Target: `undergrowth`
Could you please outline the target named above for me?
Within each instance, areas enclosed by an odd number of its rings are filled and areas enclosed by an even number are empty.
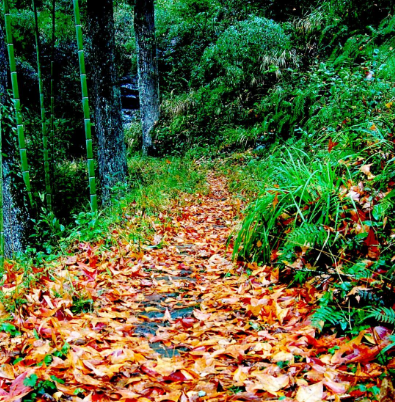
[[[229,177],[229,190],[243,194],[244,201],[249,201],[241,226],[235,236],[234,257],[241,261],[250,261],[280,267],[281,280],[287,283],[299,283],[303,286],[313,286],[324,293],[311,320],[320,330],[357,333],[362,329],[382,323],[393,327],[395,323],[393,306],[395,302],[393,288],[395,281],[395,266],[393,261],[395,232],[394,210],[395,206],[395,158],[393,128],[395,121],[395,91],[393,86],[394,68],[393,39],[388,37],[386,30],[394,21],[388,17],[380,26],[381,31],[376,31],[368,38],[356,37],[347,42],[343,54],[334,54],[324,62],[319,62],[306,73],[296,74],[288,87],[277,85],[257,104],[254,113],[265,115],[264,130],[268,135],[277,134],[275,144],[265,146],[263,152],[259,148],[228,157],[222,169]],[[285,129],[292,131],[289,139],[279,139],[278,134]]]

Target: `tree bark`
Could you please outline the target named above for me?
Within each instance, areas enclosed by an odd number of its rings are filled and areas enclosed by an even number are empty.
[[[143,148],[143,154],[147,155],[153,153],[154,149],[152,138],[152,131],[159,118],[160,113],[159,108],[159,83],[158,64],[156,50],[155,23],[154,16],[154,0],[137,0],[134,9],[134,24],[138,54],[138,64],[139,86],[140,104],[142,128]]]
[[[2,125],[3,169],[3,209],[4,225],[5,247],[5,258],[12,258],[17,252],[23,252],[25,248],[28,229],[29,216],[28,211],[24,202],[27,198],[22,179],[15,173],[20,171],[15,139],[8,125]],[[10,102],[7,94],[8,82],[7,74],[9,70],[8,68],[7,53],[3,30],[0,26],[0,104],[10,106]]]
[[[88,40],[88,59],[92,80],[92,95],[96,136],[98,144],[98,158],[99,172],[102,194],[102,203],[105,205],[109,203],[111,194],[111,189],[117,182],[124,181],[127,173],[126,150],[122,121],[122,112],[120,91],[115,60],[115,46],[113,8],[113,0],[87,0]]]

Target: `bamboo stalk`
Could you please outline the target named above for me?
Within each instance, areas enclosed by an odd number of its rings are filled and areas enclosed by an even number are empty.
[[[52,0],[52,30],[51,51],[50,74],[51,77],[50,86],[50,130],[51,144],[52,164],[52,168],[54,171],[55,163],[55,146],[54,141],[55,137],[54,133],[55,111],[54,113],[55,104],[54,91],[55,91],[54,68],[54,60],[55,38],[55,1],[57,0]]]
[[[3,0],[6,35],[6,41],[9,59],[13,96],[13,100],[15,111],[17,128],[18,144],[21,163],[22,176],[24,181],[31,206],[33,204],[33,200],[31,188],[29,166],[28,166],[26,145],[22,115],[21,110],[21,104],[19,95],[19,91],[14,50],[12,30],[11,17],[8,0]]]
[[[46,203],[49,211],[53,210],[52,209],[52,194],[50,174],[49,156],[48,145],[47,126],[45,106],[44,99],[44,91],[41,67],[40,52],[39,28],[38,25],[38,16],[36,4],[36,0],[32,0],[34,14],[35,26],[35,39],[36,45],[37,63],[38,79],[39,85],[40,107],[41,113],[42,135],[43,148],[44,162],[44,171]]]
[[[88,181],[90,193],[90,202],[92,211],[97,211],[96,179],[95,175],[91,129],[91,124],[89,102],[87,82],[83,44],[83,37],[78,0],[73,0],[75,23],[78,52],[82,95],[82,104],[84,116],[84,124],[86,141],[87,155],[87,159]]]

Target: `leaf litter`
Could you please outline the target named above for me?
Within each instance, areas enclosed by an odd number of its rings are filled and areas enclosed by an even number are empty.
[[[0,333],[0,400],[6,402],[19,401],[41,386],[43,392],[34,393],[36,400],[93,402],[98,401],[258,401],[263,400],[308,402],[354,400],[358,397],[370,397],[369,387],[380,388],[385,368],[374,361],[388,343],[389,331],[382,327],[364,330],[354,339],[321,334],[311,324],[310,317],[321,294],[314,287],[313,282],[288,287],[280,282],[278,268],[231,262],[232,248],[226,244],[236,224],[239,207],[227,191],[225,179],[209,173],[210,192],[206,195],[184,195],[184,202],[161,214],[158,222],[151,222],[155,230],[151,243],[136,250],[115,230],[112,235],[118,238],[118,245],[104,250],[101,244],[80,243],[76,254],[58,261],[55,271],[44,273],[39,282],[28,290],[25,303],[21,304],[7,324],[13,331],[4,327]],[[15,290],[22,278],[8,265],[3,289]],[[386,398],[394,389],[386,378],[380,391]],[[6,316],[4,306],[0,306],[0,319]],[[386,368],[395,367],[393,359]]]

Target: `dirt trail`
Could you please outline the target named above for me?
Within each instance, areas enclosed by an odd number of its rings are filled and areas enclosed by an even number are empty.
[[[32,391],[24,380],[36,374],[38,381],[59,379],[56,391],[45,388],[46,400],[100,401],[104,400],[147,401],[182,401],[269,400],[302,401],[338,400],[355,381],[355,374],[347,371],[345,354],[351,354],[355,345],[363,346],[361,340],[346,344],[343,339],[334,336],[318,339],[308,319],[317,296],[313,285],[306,284],[304,290],[278,285],[278,272],[272,268],[249,265],[249,275],[240,275],[239,267],[231,263],[231,250],[226,250],[227,239],[235,224],[233,204],[224,179],[209,175],[210,193],[201,197],[187,196],[184,204],[161,216],[152,245],[143,247],[143,252],[132,251],[127,243],[122,241],[109,252],[101,251],[100,245],[83,244],[78,255],[68,258],[58,270],[56,278],[44,277],[40,283],[44,287],[33,289],[26,297],[28,301],[15,316],[14,323],[22,334],[12,337],[7,333],[0,333],[0,396],[10,402]],[[69,295],[72,290],[89,294],[94,301],[93,312],[73,314],[72,307],[76,303]],[[382,371],[378,365],[370,364],[368,368],[360,367],[359,376],[369,378],[380,375]],[[328,348],[334,348],[336,353],[328,353]]]

